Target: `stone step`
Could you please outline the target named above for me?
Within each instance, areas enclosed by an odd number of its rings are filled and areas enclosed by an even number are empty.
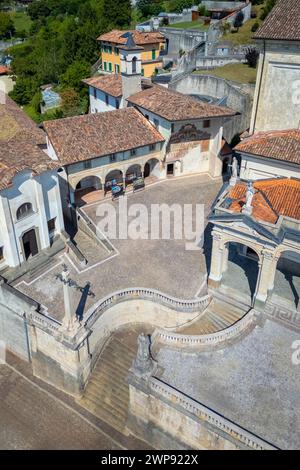
[[[88,410],[88,411],[96,416],[110,425],[115,429],[123,433],[126,423],[127,415],[121,414],[116,410],[111,407],[109,407],[104,403],[99,404],[98,402],[94,402],[91,398],[87,400],[83,399],[79,404]]]
[[[124,344],[123,342],[116,338],[115,337],[113,342],[114,344],[114,348],[124,352],[126,353],[130,353],[134,355],[136,355],[137,348],[136,345],[137,343],[135,339],[134,344],[134,346],[130,344]],[[109,345],[111,342],[107,344]]]
[[[89,386],[87,393],[85,395],[85,400],[91,400],[96,403],[100,404],[105,403],[110,406],[114,409],[118,410],[119,413],[127,413],[128,406],[129,400],[129,395],[127,390],[127,395],[123,394],[123,396],[116,392],[112,389],[108,391],[107,389],[105,394],[104,390],[100,391],[96,389],[96,390]]]
[[[123,395],[128,393],[128,387],[124,377],[123,381],[120,377],[115,375],[115,377],[111,371],[105,370],[107,371],[102,371],[102,374],[92,378],[89,383],[88,388],[92,390],[96,388],[100,394],[104,390],[107,394],[107,384],[109,381],[109,385],[113,391],[117,394]]]
[[[120,378],[124,378],[125,379],[128,373],[128,371],[131,366],[134,359],[129,363],[129,366],[127,367],[122,366],[124,365],[120,365],[115,362],[114,363],[114,373],[117,373]],[[106,357],[103,357],[101,362],[101,369],[99,370],[103,370],[102,368],[105,367],[109,368],[111,371],[111,368],[110,359]]]
[[[136,355],[130,352],[121,351],[117,351],[113,346],[108,345],[107,348],[108,357],[109,357],[115,361],[113,362],[120,366],[126,368],[130,367],[131,363],[135,356]]]
[[[208,314],[209,317],[217,332],[218,331],[227,328],[230,324],[230,323],[221,317],[216,314],[213,311],[209,311]]]

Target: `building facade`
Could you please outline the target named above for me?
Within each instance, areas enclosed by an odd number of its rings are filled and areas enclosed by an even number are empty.
[[[111,32],[103,34],[98,39],[101,46],[101,54],[102,62],[101,69],[103,73],[110,73],[119,74],[121,70],[120,47],[125,44],[129,33],[133,36],[136,45],[142,48],[141,58],[142,62],[141,72],[144,77],[151,77],[155,71],[156,68],[160,68],[162,65],[162,59],[160,56],[161,52],[165,50],[165,40],[163,35],[158,32],[142,32],[134,30],[132,31],[126,31],[112,30]]]

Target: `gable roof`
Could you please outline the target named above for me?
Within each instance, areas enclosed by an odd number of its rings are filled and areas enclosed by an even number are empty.
[[[300,220],[300,179],[276,178],[278,179],[263,180],[254,182],[253,185],[255,192],[252,202],[252,212],[251,216],[256,219],[275,224],[280,215]],[[233,200],[227,209],[234,212],[241,213],[246,200],[247,183],[243,182],[238,182],[229,192],[227,197]]]
[[[139,112],[133,108],[127,108],[100,113],[77,116],[53,121],[48,121],[44,123],[44,127],[51,142],[56,152],[58,158],[62,164],[69,164],[124,151],[165,141],[163,137],[149,121]]]
[[[36,175],[48,170],[54,169],[58,167],[58,163],[51,160],[41,147],[46,144],[46,139],[45,134],[21,109],[13,100],[6,96],[6,100],[5,104],[0,104],[0,191],[9,187],[13,184],[13,179],[20,171],[27,170],[31,171]]]
[[[300,130],[296,129],[290,129],[290,130],[259,132],[241,141],[235,148],[236,151],[243,152],[253,155],[285,161],[296,164],[300,164]]]
[[[154,85],[127,98],[127,101],[134,105],[138,106],[162,117],[169,121],[178,121],[194,119],[206,119],[216,117],[223,117],[236,115],[237,112],[229,108],[205,103],[195,99],[188,95],[186,95],[159,85]]]
[[[110,42],[122,45],[126,44],[128,38],[127,33],[131,33],[134,43],[138,46],[142,46],[148,44],[153,44],[162,42],[166,41],[164,37],[161,33],[157,32],[142,32],[135,30],[131,30],[123,31],[115,29],[103,34],[96,39],[100,41]]]
[[[299,0],[277,0],[276,4],[262,25],[255,34],[253,38],[257,39],[284,40],[296,41],[300,40]]]
[[[84,84],[91,86],[104,92],[112,96],[117,97],[122,97],[122,80],[120,74],[110,74],[112,75],[107,75],[88,78],[83,80]]]

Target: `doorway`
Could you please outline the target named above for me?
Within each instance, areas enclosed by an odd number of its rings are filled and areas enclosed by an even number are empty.
[[[174,163],[169,163],[171,164],[167,164],[167,175],[172,176],[174,175]]]
[[[37,241],[36,234],[34,229],[31,229],[22,236],[22,239],[24,251],[25,260],[27,260],[31,257],[35,256],[38,252],[38,246]]]

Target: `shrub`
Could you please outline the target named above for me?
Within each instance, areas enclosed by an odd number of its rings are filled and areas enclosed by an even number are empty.
[[[254,47],[249,47],[245,55],[245,58],[250,68],[256,68],[259,56],[259,51]]]
[[[252,27],[251,30],[252,32],[256,32],[258,29],[260,25],[258,22],[255,22]]]

